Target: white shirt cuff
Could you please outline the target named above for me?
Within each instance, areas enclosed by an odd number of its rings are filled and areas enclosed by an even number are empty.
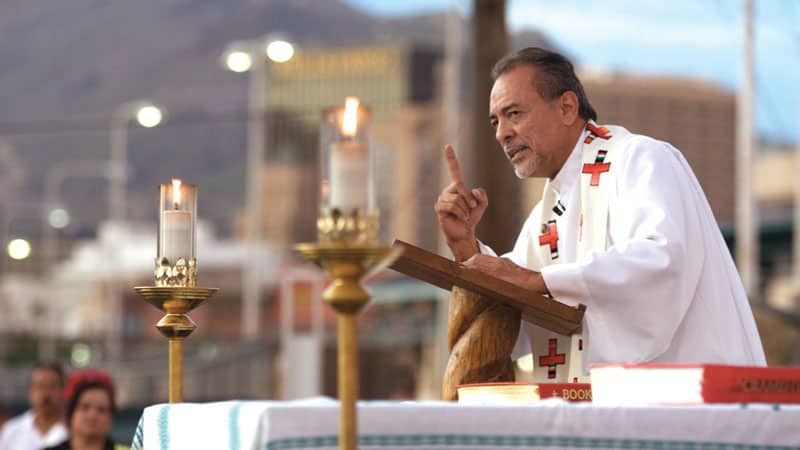
[[[497,255],[490,247],[484,244],[479,240],[477,240],[478,245],[480,254],[483,254],[496,257]]]
[[[546,286],[553,298],[560,302],[567,304],[574,307],[581,303],[585,304],[587,299],[590,297],[590,292],[582,274],[582,267],[577,264],[571,264],[557,264],[546,266],[541,269],[541,274]]]

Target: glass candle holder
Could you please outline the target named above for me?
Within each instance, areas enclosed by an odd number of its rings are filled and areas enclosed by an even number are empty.
[[[197,189],[194,185],[182,183],[180,179],[173,179],[171,184],[160,184],[158,244],[156,266],[156,286],[193,286],[196,280],[196,261],[195,257],[196,237],[197,202]]]
[[[320,135],[322,181],[321,186],[321,212],[318,224],[319,240],[323,242],[366,243],[374,243],[377,237],[377,212],[373,183],[372,156],[369,143],[369,129],[371,114],[355,97],[347,97],[343,106],[329,108],[323,112],[323,118]]]

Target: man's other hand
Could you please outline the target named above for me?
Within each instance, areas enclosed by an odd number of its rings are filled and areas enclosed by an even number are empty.
[[[458,161],[452,147],[448,144],[444,150],[452,181],[440,194],[434,206],[440,226],[445,236],[448,245],[452,251],[457,261],[463,261],[478,252],[478,248],[474,229],[488,206],[488,198],[483,188],[468,189],[463,182]]]
[[[521,267],[510,260],[506,258],[497,257],[478,253],[472,256],[462,263],[468,268],[477,270],[508,282],[517,286],[537,292],[541,294],[549,294],[540,272],[538,272]]]

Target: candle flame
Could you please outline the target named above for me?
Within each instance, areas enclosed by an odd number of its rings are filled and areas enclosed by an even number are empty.
[[[345,102],[345,106],[341,130],[343,135],[351,137],[356,135],[357,129],[357,119],[360,100],[356,97],[346,97]]]
[[[181,199],[180,189],[182,181],[179,179],[172,179],[172,186],[173,202],[175,209],[178,209]]]

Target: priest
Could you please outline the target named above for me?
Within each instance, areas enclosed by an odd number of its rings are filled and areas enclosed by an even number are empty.
[[[583,374],[589,364],[605,362],[652,363],[694,362],[765,366],[765,356],[751,310],[741,282],[701,186],[681,153],[669,143],[633,133],[619,126],[601,126],[571,63],[562,55],[539,48],[528,48],[506,55],[491,70],[494,81],[489,102],[489,119],[497,140],[518,177],[546,177],[542,200],[535,206],[525,222],[513,249],[501,257],[477,239],[474,230],[490,201],[486,190],[468,188],[462,180],[454,150],[448,146],[444,150],[452,178],[435,203],[439,224],[457,262],[571,305],[586,304],[580,347]],[[540,329],[523,321],[514,351],[516,357],[548,347]]]

